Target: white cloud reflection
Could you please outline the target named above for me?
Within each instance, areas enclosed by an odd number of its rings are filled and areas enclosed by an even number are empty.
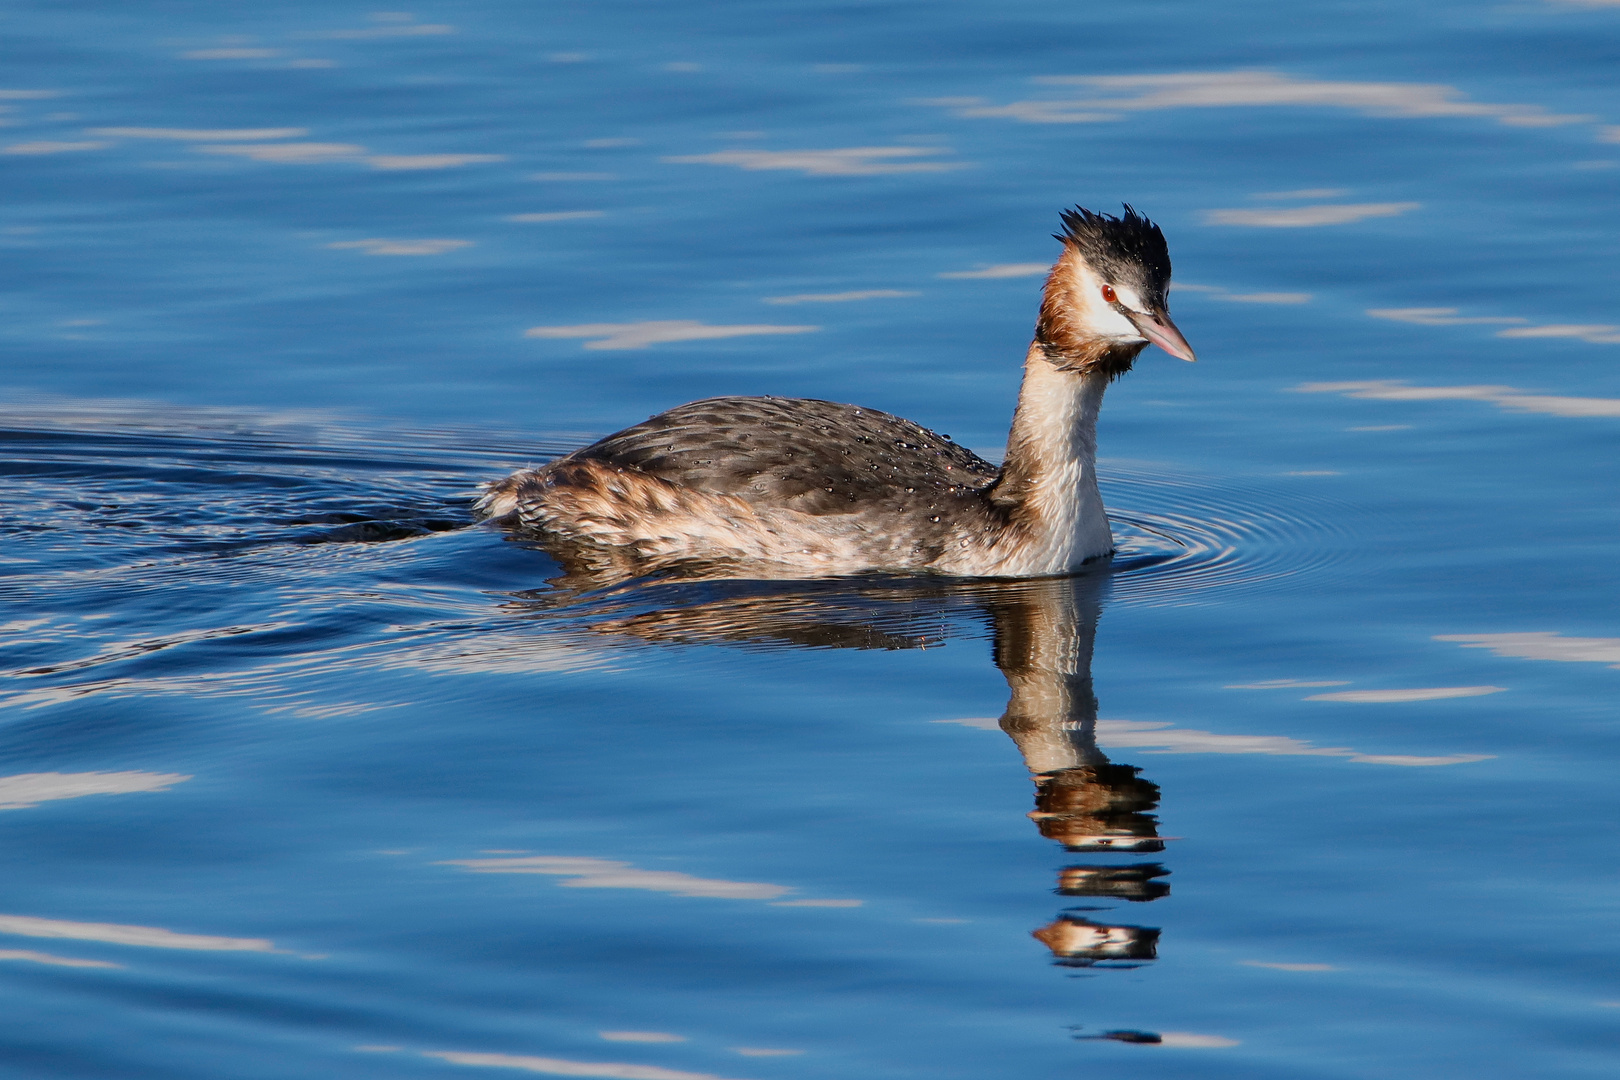
[[[687,1041],[687,1037],[673,1033],[649,1031],[598,1031],[598,1036],[607,1041],[643,1043],[674,1043]]]
[[[1279,292],[1233,293],[1223,287],[1185,283],[1172,284],[1171,291],[1195,292],[1207,295],[1213,299],[1225,302],[1254,303],[1292,305],[1310,303],[1313,294],[1300,292]]]
[[[191,779],[190,775],[132,771],[125,772],[47,773],[31,773],[0,777],[0,810],[31,808],[42,802],[94,795],[165,791],[175,785]]]
[[[374,238],[359,240],[328,243],[327,248],[342,250],[358,250],[367,255],[380,256],[418,256],[435,255],[472,246],[473,241],[454,239],[426,239],[410,240]]]
[[[115,969],[124,966],[113,962],[65,957],[28,950],[0,950],[0,961],[23,961],[63,967]]]
[[[562,339],[579,338],[589,339],[583,347],[594,350],[618,350],[641,349],[656,344],[700,340],[724,339],[744,336],[798,334],[819,331],[819,326],[751,324],[731,325],[711,325],[692,320],[666,320],[631,323],[533,327],[524,332],[526,337]]]
[[[731,1051],[741,1056],[752,1057],[778,1057],[803,1055],[805,1051],[800,1049],[747,1047],[731,1047]]]
[[[1441,307],[1367,309],[1366,314],[1376,318],[1427,326],[1510,324],[1509,328],[1496,331],[1496,337],[1513,339],[1526,338],[1574,338],[1591,343],[1606,344],[1620,344],[1620,324],[1559,324],[1525,325],[1530,321],[1521,317],[1495,316],[1461,316],[1457,308]]]
[[[455,26],[445,24],[429,24],[401,23],[397,24],[353,29],[338,29],[323,31],[310,31],[295,35],[300,38],[318,40],[379,40],[383,39],[450,35],[456,32]]]
[[[1333,965],[1322,963],[1297,963],[1269,962],[1254,960],[1242,960],[1241,965],[1290,972],[1324,972],[1336,970]]]
[[[1303,107],[1348,109],[1370,116],[1402,118],[1443,117],[1479,117],[1514,126],[1555,126],[1591,121],[1591,116],[1550,113],[1541,106],[1474,102],[1450,85],[1397,82],[1361,82],[1302,79],[1274,72],[1258,71],[1192,72],[1121,76],[1051,76],[1032,79],[1037,85],[1080,88],[1084,96],[1053,100],[1029,100],[994,106],[979,98],[945,98],[924,102],[952,109],[958,116],[1011,119],[1028,123],[1090,123],[1120,120],[1128,113],[1186,108]]]
[[[1097,745],[1110,749],[1127,748],[1150,754],[1208,753],[1219,754],[1256,754],[1274,756],[1338,757],[1357,763],[1421,767],[1471,763],[1491,759],[1494,755],[1467,754],[1428,756],[1369,754],[1343,747],[1316,747],[1307,741],[1285,736],[1219,734],[1196,729],[1180,729],[1167,722],[1098,720],[1094,729]],[[954,724],[985,730],[1000,730],[999,721],[987,718],[932,721]]]
[[[545,223],[599,218],[605,215],[602,210],[576,210],[572,211],[538,212],[509,215],[506,220],[521,223]]]
[[[237,60],[273,58],[282,54],[280,50],[268,48],[242,47],[227,47],[186,51],[180,54],[182,58],[196,60]]]
[[[1247,294],[1225,294],[1216,298],[1230,302],[1296,305],[1310,302],[1313,294],[1307,293],[1283,292],[1266,292]]]
[[[1606,344],[1620,344],[1620,325],[1606,324],[1547,324],[1542,325],[1515,327],[1498,331],[1495,336],[1506,338],[1574,338],[1591,343]]]
[[[545,1075],[602,1078],[606,1080],[727,1080],[714,1074],[673,1070],[660,1067],[625,1063],[589,1062],[525,1055],[447,1051],[424,1051],[423,1056],[461,1065],[517,1069]]]
[[[90,923],[12,915],[0,915],[0,934],[40,938],[84,940],[131,946],[201,951],[236,951],[275,952],[274,944],[268,940],[174,933],[165,929],[131,925]]]
[[[948,152],[937,148],[888,146],[786,151],[743,150],[725,151],[702,155],[666,157],[660,160],[670,163],[730,165],[747,170],[791,170],[819,176],[854,176],[946,171],[963,167],[961,163],[908,160]]]
[[[305,142],[229,145],[203,145],[192,148],[198,153],[237,156],[257,161],[281,164],[318,164],[357,160],[365,154],[365,147],[353,144]]]
[[[996,264],[973,270],[938,273],[938,278],[963,280],[976,279],[999,279],[1044,276],[1051,270],[1052,264],[1048,262],[1029,263]]]
[[[1469,763],[1486,760],[1493,755],[1461,755],[1425,756],[1365,754],[1348,748],[1316,747],[1306,741],[1284,736],[1223,735],[1195,729],[1178,729],[1167,723],[1099,720],[1096,728],[1098,745],[1109,748],[1136,748],[1145,753],[1175,754],[1184,753],[1255,754],[1275,756],[1307,756],[1340,757],[1358,763],[1416,766],[1432,766]]]
[[[437,170],[504,161],[506,156],[497,154],[447,153],[399,155],[369,153],[366,147],[355,144],[308,142],[293,143],[250,143],[194,146],[192,151],[206,154],[236,156],[264,163],[302,165],[349,163],[364,164],[376,170],[387,171]]]
[[[791,887],[772,884],[705,879],[678,872],[636,869],[631,863],[585,857],[543,856],[524,856],[512,858],[449,860],[436,864],[458,866],[473,873],[537,874],[570,878],[560,883],[565,887],[639,889],[685,896],[748,900],[772,900],[793,891]]]
[[[498,162],[506,160],[505,155],[491,154],[419,154],[415,155],[373,155],[365,158],[365,163],[374,169],[389,171],[420,170],[433,170],[462,167],[466,165]]]
[[[1459,309],[1450,307],[1412,307],[1407,308],[1368,309],[1365,314],[1376,318],[1419,325],[1434,326],[1522,323],[1528,321],[1518,317],[1464,317],[1459,314]]]
[[[106,137],[200,141],[263,140],[303,137],[308,134],[308,129],[302,128],[206,129],[135,127],[105,127],[88,129],[87,134]]]
[[[1327,204],[1277,208],[1237,209],[1216,209],[1203,212],[1206,224],[1277,228],[1317,227],[1353,223],[1372,218],[1397,216],[1418,208],[1422,204],[1415,202],[1387,202],[1389,203]]]
[[[19,156],[39,156],[63,153],[91,151],[106,148],[112,144],[104,141],[63,141],[41,140],[8,145],[0,150],[0,154]]]
[[[1284,200],[1299,199],[1325,199],[1341,197],[1349,193],[1347,189],[1333,188],[1313,188],[1263,193],[1258,193],[1252,198],[1261,199]]]
[[[1509,386],[1495,385],[1413,386],[1394,380],[1310,383],[1293,388],[1296,393],[1336,393],[1359,399],[1402,401],[1471,400],[1493,403],[1502,408],[1518,411],[1579,418],[1620,417],[1620,399],[1540,395],[1527,393]]]
[[[1620,670],[1620,638],[1597,638],[1567,637],[1555,632],[1525,632],[1475,635],[1438,635],[1433,640],[1457,643],[1469,648],[1488,648],[1495,656],[1565,662],[1586,662],[1603,663]]]
[[[1404,703],[1484,696],[1505,691],[1503,687],[1483,685],[1475,686],[1441,687],[1340,691],[1307,696],[1305,700],[1350,703]]]
[[[1227,689],[1272,689],[1295,688],[1318,688],[1323,687],[1349,685],[1348,681],[1341,680],[1313,681],[1290,679],[1278,679],[1246,684],[1229,684],[1223,687]]]
[[[798,294],[763,298],[762,302],[775,305],[794,305],[804,303],[834,303],[853,302],[874,299],[910,297],[920,295],[918,292],[886,289],[815,294]]]

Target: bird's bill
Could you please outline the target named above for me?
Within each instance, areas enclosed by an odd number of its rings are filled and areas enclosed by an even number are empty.
[[[1150,341],[1174,357],[1190,362],[1196,361],[1196,357],[1191,347],[1166,313],[1139,315],[1133,312],[1127,314],[1140,333]]]

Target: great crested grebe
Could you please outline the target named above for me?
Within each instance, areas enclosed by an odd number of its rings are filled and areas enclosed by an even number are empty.
[[[1077,208],[1063,213],[1062,251],[1047,279],[1002,467],[910,421],[876,410],[812,399],[722,396],[681,405],[536,469],[524,469],[488,486],[477,513],[563,550],[564,561],[634,573],[680,568],[708,575],[812,578],[874,571],[927,572],[976,577],[1025,577],[1066,574],[1114,549],[1095,473],[1097,415],[1106,388],[1150,342],[1186,361],[1196,357],[1168,314],[1169,254],[1161,229],[1126,204],[1121,218]]]

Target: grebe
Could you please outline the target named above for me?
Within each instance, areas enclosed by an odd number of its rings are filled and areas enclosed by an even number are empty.
[[[722,396],[681,405],[536,469],[523,469],[489,486],[476,508],[481,517],[533,535],[569,563],[633,574],[675,569],[708,576],[817,577],[874,571],[929,572],[972,577],[1026,577],[1067,574],[1114,549],[1095,474],[1096,420],[1104,392],[1150,342],[1188,362],[1196,357],[1168,314],[1169,256],[1160,228],[1126,205],[1120,218],[1076,208],[1062,213],[1061,253],[1047,278],[1002,467],[910,421],[876,410],[812,399]]]

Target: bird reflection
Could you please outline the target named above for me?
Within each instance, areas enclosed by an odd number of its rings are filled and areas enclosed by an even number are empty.
[[[1134,766],[1111,762],[1096,744],[1097,703],[1091,677],[1093,645],[1109,577],[1103,572],[1062,579],[954,582],[931,578],[780,582],[677,581],[571,592],[567,587],[524,595],[523,606],[575,609],[591,633],[655,643],[881,649],[925,648],[942,643],[964,615],[987,620],[993,633],[993,659],[1008,683],[1011,697],[999,724],[1016,745],[1034,781],[1034,809],[1029,815],[1040,834],[1075,854],[1095,857],[1140,856],[1165,850],[1155,814],[1160,789]],[[1135,966],[1156,959],[1159,929],[1093,919],[1094,906],[1066,911],[1031,933],[1050,950],[1055,963],[1066,967]],[[1144,904],[1168,895],[1167,868],[1154,861],[1076,863],[1059,870],[1055,890],[1060,896]]]
[[[1104,582],[1100,575],[1041,582],[1044,588],[1007,593],[988,606],[994,629],[994,657],[1012,692],[999,726],[1016,742],[1035,783],[1035,810],[1030,814],[1041,834],[1077,854],[1152,853],[1165,849],[1154,813],[1159,801],[1159,786],[1140,777],[1138,767],[1110,762],[1096,744],[1097,700],[1093,691],[1091,664]],[[1155,959],[1159,930],[1140,926],[1103,924],[1066,912],[1034,933],[1064,966],[1139,963]],[[1072,865],[1060,871],[1057,890],[1061,895],[1147,902],[1168,894],[1170,886],[1157,880],[1169,873],[1160,863]]]

